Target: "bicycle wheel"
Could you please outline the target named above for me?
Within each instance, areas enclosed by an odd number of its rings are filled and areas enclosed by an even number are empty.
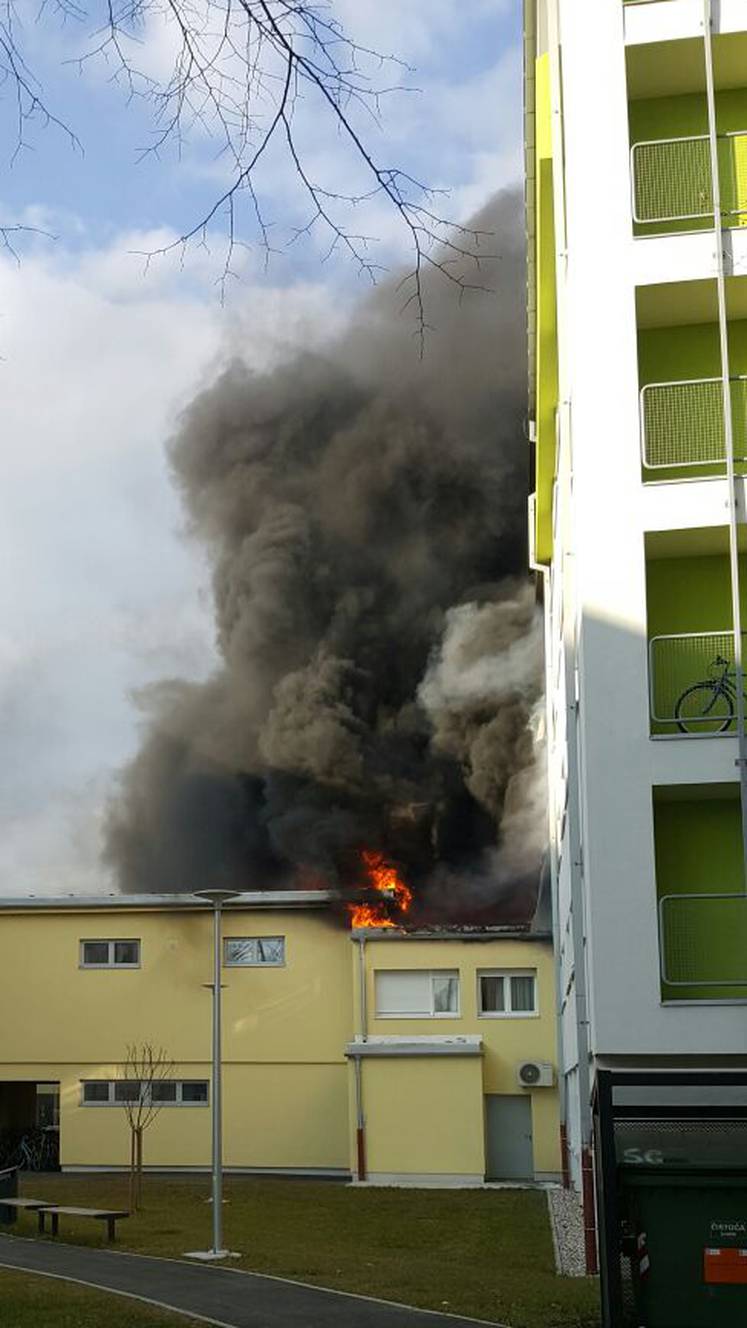
[[[732,697],[717,683],[700,682],[685,690],[678,699],[675,706],[675,716],[680,732],[694,734],[710,734],[723,732],[729,729],[734,720],[734,710]]]

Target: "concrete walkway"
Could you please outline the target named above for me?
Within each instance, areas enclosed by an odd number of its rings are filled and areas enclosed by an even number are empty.
[[[164,1309],[172,1309],[221,1328],[466,1328],[480,1321],[420,1310],[338,1292],[324,1290],[301,1283],[221,1267],[197,1265],[185,1261],[153,1258],[85,1247],[0,1235],[0,1270],[6,1268],[59,1278],[103,1290],[128,1295]]]

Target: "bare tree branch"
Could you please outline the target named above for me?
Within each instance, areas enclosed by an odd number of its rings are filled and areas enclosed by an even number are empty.
[[[222,232],[225,246],[220,293],[234,270],[235,249],[253,239],[269,259],[273,226],[266,216],[261,177],[272,148],[291,167],[297,181],[300,214],[288,228],[288,244],[326,232],[325,258],[338,250],[347,254],[361,275],[374,284],[386,266],[373,255],[376,238],[349,224],[350,213],[381,201],[394,213],[413,259],[402,282],[403,310],[414,309],[421,346],[427,327],[422,273],[431,266],[461,290],[481,288],[478,250],[484,235],[450,222],[436,210],[443,191],[432,189],[404,169],[381,162],[368,137],[381,129],[381,101],[390,94],[414,91],[401,80],[412,72],[402,61],[355,42],[334,15],[332,0],[103,0],[100,19],[74,63],[81,69],[89,62],[101,62],[129,101],[144,100],[152,110],[154,133],[142,156],[159,155],[169,147],[180,154],[188,140],[212,138],[216,143],[218,164],[225,159],[227,179],[203,214],[188,224],[176,240],[142,254],[146,262],[174,250],[185,255],[191,243],[204,247]],[[17,138],[14,156],[26,145],[25,131],[30,120],[58,126],[78,148],[78,137],[49,111],[20,51],[12,0],[2,0],[0,11],[0,80],[10,81],[17,98]],[[306,144],[322,135],[326,124],[339,139],[338,175],[350,167],[370,180],[369,188],[346,189],[318,179],[314,152]],[[76,0],[55,0],[54,13],[92,28],[98,12]],[[473,260],[474,281],[465,277],[464,259]]]
[[[127,1044],[121,1082],[129,1087],[125,1091],[122,1103],[131,1134],[130,1206],[133,1211],[140,1207],[142,1188],[143,1134],[165,1105],[166,1097],[157,1090],[159,1085],[173,1078],[175,1066],[164,1049],[146,1041],[142,1044]]]

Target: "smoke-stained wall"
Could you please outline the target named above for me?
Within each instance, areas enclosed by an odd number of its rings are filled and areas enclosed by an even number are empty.
[[[424,358],[395,284],[382,287],[358,308],[354,324],[336,345],[319,346],[260,376],[236,361],[190,405],[170,446],[171,461],[195,538],[203,542],[211,561],[220,670],[206,683],[169,682],[150,690],[148,733],[109,811],[106,852],[125,891],[184,891],[215,884],[250,889],[318,883],[346,890],[360,883],[358,851],[368,845],[396,858],[416,886],[420,905],[458,916],[499,895],[511,912],[515,882],[535,873],[544,833],[531,713],[539,695],[541,643],[531,590],[524,576],[528,449],[523,428],[525,397],[524,267],[521,200],[513,193],[499,196],[473,224],[482,231],[480,268],[464,261],[464,277],[484,288],[464,292],[436,269],[426,273],[427,340]]]

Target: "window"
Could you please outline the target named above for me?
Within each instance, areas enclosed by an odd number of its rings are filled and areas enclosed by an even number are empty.
[[[532,970],[506,970],[504,971],[486,971],[478,974],[478,1011],[481,1016],[492,1017],[511,1017],[533,1015],[537,1014],[536,973]]]
[[[454,1017],[459,1015],[459,975],[457,970],[414,971],[393,970],[375,972],[376,1015],[383,1018],[406,1017]]]
[[[272,937],[228,937],[224,939],[224,962],[226,966],[283,966],[285,962],[285,938],[281,936]]]
[[[142,1086],[143,1100],[147,1105],[150,1101],[166,1106],[182,1106],[207,1105],[209,1100],[209,1090],[208,1081],[198,1080],[179,1081],[173,1080],[163,1080],[153,1084],[149,1090],[147,1085]],[[122,1106],[126,1103],[140,1100],[141,1084],[136,1080],[82,1081],[81,1103],[85,1106]]]
[[[181,1099],[182,1103],[190,1103],[203,1104],[208,1102],[208,1085],[206,1081],[185,1081],[180,1085],[181,1089]]]
[[[80,966],[86,968],[136,968],[140,966],[140,941],[136,939],[118,940],[81,940],[80,945]]]
[[[86,1105],[92,1105],[104,1103],[108,1103],[110,1099],[110,1089],[111,1085],[106,1081],[88,1081],[83,1084],[83,1103]]]
[[[177,1083],[174,1081],[163,1080],[151,1085],[151,1098],[154,1103],[177,1103]]]
[[[134,1080],[114,1081],[114,1100],[117,1104],[137,1102],[141,1100],[142,1092],[140,1082]]]

